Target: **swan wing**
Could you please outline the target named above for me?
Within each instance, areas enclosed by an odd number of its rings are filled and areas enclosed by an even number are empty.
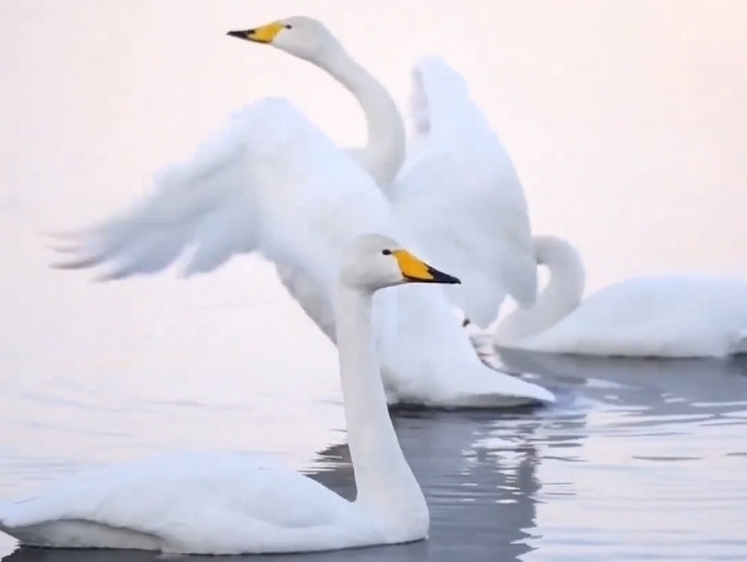
[[[104,280],[158,272],[184,256],[186,263],[183,270],[186,275],[214,270],[236,254],[257,251],[281,267],[301,275],[303,286],[317,296],[319,309],[330,315],[329,292],[337,277],[342,248],[351,237],[370,231],[390,236],[421,254],[426,254],[401,225],[385,197],[371,177],[285,100],[266,99],[247,106],[229,118],[222,128],[185,163],[172,165],[156,176],[152,192],[127,212],[69,237],[66,260],[57,266],[71,268],[105,267]],[[477,358],[466,334],[456,321],[441,286],[430,285],[378,292],[374,299],[374,321],[384,381],[393,400],[440,406],[476,404],[486,406],[555,400],[547,390],[486,368]]]
[[[270,260],[299,270],[324,286],[337,269],[337,251],[350,236],[367,231],[390,233],[392,224],[389,204],[374,186],[372,181],[338,150],[287,101],[279,99],[265,99],[245,107],[231,115],[219,130],[186,161],[169,166],[157,174],[151,192],[126,212],[88,229],[65,236],[64,259],[57,267],[70,268],[107,267],[101,278],[107,280],[160,272],[180,258],[184,259],[183,274],[187,276],[214,270],[237,254],[259,251]]]
[[[333,306],[328,293],[323,286],[316,283],[312,279],[301,272],[288,266],[277,264],[276,270],[281,281],[285,288],[301,307],[307,315],[332,342],[336,344],[335,318]]]
[[[411,97],[413,128],[407,160],[392,188],[390,197],[398,217],[411,231],[440,266],[454,272],[463,280],[463,286],[450,288],[454,304],[464,309],[468,317],[483,327],[495,319],[506,292],[523,305],[533,305],[537,291],[537,277],[527,205],[518,176],[509,156],[493,132],[479,108],[471,101],[464,79],[440,59],[431,57],[421,60],[413,71],[414,88]],[[431,218],[426,221],[419,219],[426,210]]]
[[[56,546],[140,548],[178,552],[219,554],[324,549],[335,545],[342,530],[357,531],[352,504],[315,481],[270,460],[246,455],[213,455],[179,454],[84,471],[49,484],[30,497],[4,505],[0,511],[0,528],[28,544]]]

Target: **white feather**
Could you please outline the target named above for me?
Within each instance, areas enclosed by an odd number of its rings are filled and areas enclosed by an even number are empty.
[[[236,254],[257,251],[277,264],[300,274],[315,291],[321,309],[330,310],[329,289],[336,279],[342,246],[353,236],[371,231],[391,236],[419,252],[419,246],[393,213],[390,204],[369,176],[285,100],[266,99],[247,106],[230,117],[219,132],[201,147],[190,161],[174,165],[157,175],[152,192],[126,213],[74,237],[80,245],[72,258],[59,266],[68,268],[106,266],[105,279],[117,279],[160,271],[183,254],[187,255],[185,275],[213,270]],[[392,402],[405,401],[434,406],[497,406],[555,399],[544,389],[487,368],[477,358],[466,334],[461,330],[440,287],[405,287],[395,293],[384,291],[375,296],[374,318],[385,386]]]
[[[465,79],[439,58],[430,56],[420,61],[413,70],[412,117],[414,126],[408,146],[408,157],[389,193],[396,215],[435,260],[435,264],[460,276],[463,285],[446,289],[453,303],[463,309],[471,320],[484,327],[494,320],[507,293],[523,306],[531,306],[537,296],[537,278],[528,209],[521,184],[510,157],[480,110],[471,100]]]

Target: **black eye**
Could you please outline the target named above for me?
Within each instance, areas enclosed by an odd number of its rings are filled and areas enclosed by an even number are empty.
[[[286,24],[284,27],[287,29],[292,29],[292,25]]]
[[[382,254],[385,255],[390,255],[392,254],[391,250],[387,249],[383,249],[385,250],[382,250]]]

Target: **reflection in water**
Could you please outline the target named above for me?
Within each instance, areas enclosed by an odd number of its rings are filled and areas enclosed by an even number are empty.
[[[430,537],[427,545],[422,545],[428,560],[454,560],[457,556],[469,560],[515,560],[531,549],[526,542],[535,523],[535,495],[540,486],[535,476],[538,455],[532,443],[532,433],[537,424],[530,413],[498,416],[488,412],[462,412],[398,411],[394,416],[394,424],[405,454],[426,495],[431,515]],[[353,475],[346,446],[337,446],[321,454],[314,477],[326,485],[340,491],[348,499],[354,497]],[[387,547],[385,560],[411,559],[415,544],[408,547]],[[384,559],[384,551],[366,553],[372,560]]]
[[[747,423],[747,358],[715,361],[610,360],[513,352],[501,354],[504,362],[512,368],[534,372],[561,395],[558,406],[534,411],[486,412],[394,411],[393,417],[398,437],[429,502],[432,522],[429,540],[411,544],[305,555],[251,557],[255,560],[327,560],[448,561],[619,560],[738,560],[747,549],[742,513],[747,497],[745,427]],[[4,559],[13,561],[88,562],[136,562],[161,558],[155,553],[50,550],[21,548]],[[346,445],[337,445],[320,452],[307,473],[349,499],[354,497],[354,482]]]
[[[410,544],[306,555],[254,556],[253,560],[362,560],[452,560],[457,556],[466,556],[468,560],[516,560],[532,548],[525,543],[534,524],[534,497],[540,486],[535,476],[537,453],[531,442],[532,433],[538,422],[532,419],[532,411],[517,414],[497,416],[488,412],[439,412],[422,410],[418,411],[400,411],[394,414],[396,430],[405,453],[428,499],[432,519],[430,540]],[[321,452],[308,474],[347,498],[353,499],[356,493],[347,445],[338,445]],[[3,560],[48,560],[57,562],[136,561],[158,559],[158,553],[83,551],[53,551],[48,549],[20,548]],[[494,439],[501,440],[500,446],[493,443]],[[492,444],[480,444],[488,438]]]
[[[538,475],[542,485],[542,503],[538,504],[536,535],[543,537],[531,543],[539,547],[524,560],[653,560],[743,560],[747,547],[747,537],[744,532],[743,507],[747,499],[747,483],[743,476],[747,463],[747,443],[744,439],[747,417],[747,357],[718,360],[660,360],[628,359],[612,360],[590,357],[560,356],[502,351],[501,359],[512,368],[548,376],[578,390],[577,407],[586,409],[583,446],[573,455],[555,453],[556,459],[545,454]],[[554,431],[554,413],[549,411],[547,429]]]

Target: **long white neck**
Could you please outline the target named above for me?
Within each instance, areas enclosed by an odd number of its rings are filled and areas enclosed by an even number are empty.
[[[372,323],[372,294],[339,285],[336,291],[334,301],[338,352],[348,440],[358,494],[356,502],[385,511],[392,517],[427,519],[427,508],[423,494],[401,450],[389,415],[376,352]]]
[[[585,271],[580,253],[568,242],[560,238],[552,236],[533,236],[536,262],[548,268],[550,275],[549,282],[538,298],[535,305],[529,309],[518,308],[499,323],[495,332],[495,344],[507,344],[542,332],[553,326],[577,308],[582,299],[585,285]]]
[[[312,62],[327,72],[347,88],[358,101],[364,112],[368,131],[367,141],[363,150],[356,152],[358,162],[375,180],[381,189],[386,189],[395,179],[405,159],[406,143],[406,134],[404,122],[395,102],[381,83],[349,56],[342,46],[338,46],[319,59]]]

